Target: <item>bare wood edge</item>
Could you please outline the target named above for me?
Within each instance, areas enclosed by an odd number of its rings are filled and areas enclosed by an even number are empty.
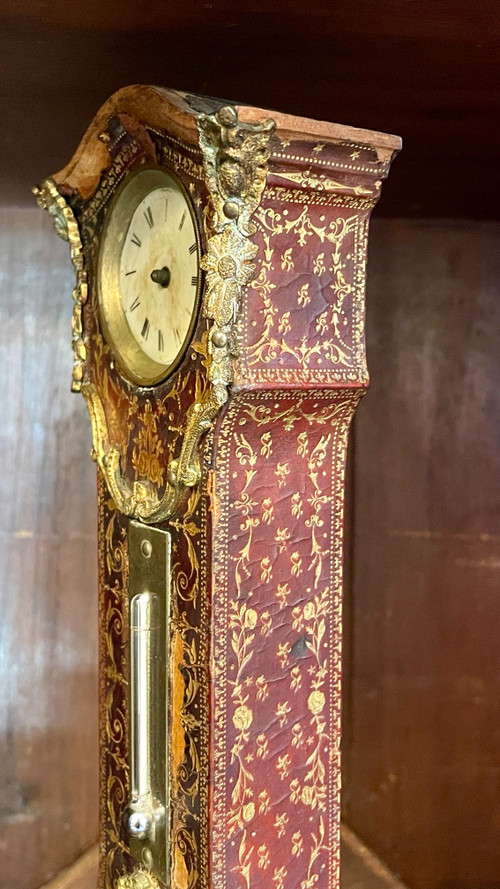
[[[120,113],[128,114],[142,121],[147,109],[147,125],[159,129],[166,128],[173,136],[197,147],[198,139],[195,114],[189,107],[180,93],[146,85],[136,85],[122,88],[111,96],[98,111],[83,137],[75,153],[69,163],[51,177],[58,186],[77,191],[83,199],[87,199],[94,191],[104,170],[109,167],[111,160],[105,144],[99,138],[100,134],[105,131],[109,118]]]
[[[407,886],[398,879],[387,867],[359,838],[344,822],[341,826],[341,843],[345,847],[360,861],[370,876],[377,878],[376,885],[378,889],[407,889]],[[366,883],[366,889],[370,889],[371,883]]]
[[[332,143],[351,142],[360,143],[376,149],[379,161],[391,160],[393,153],[402,149],[402,139],[398,136],[375,131],[322,121],[246,106],[237,106],[240,118],[248,122],[252,122],[265,114],[271,113],[281,137],[313,141],[324,139]]]
[[[57,876],[47,883],[46,883],[39,889],[95,889],[97,884],[99,856],[99,846],[95,845],[78,859],[74,864],[60,872]]]
[[[146,85],[133,85],[121,89],[111,96],[98,111],[69,163],[51,177],[56,185],[70,191],[76,190],[86,200],[94,191],[104,170],[110,165],[110,157],[105,145],[98,137],[106,129],[108,118],[122,112],[142,121],[147,108],[147,125],[154,128],[167,129],[175,137],[197,147],[198,141],[196,122],[197,113],[186,101],[187,93]],[[366,145],[374,149],[380,161],[387,161],[402,148],[402,140],[398,136],[276,112],[272,112],[280,137],[314,141],[323,139],[333,143],[354,142]],[[245,105],[235,105],[241,123],[257,123],[270,114],[269,110]]]

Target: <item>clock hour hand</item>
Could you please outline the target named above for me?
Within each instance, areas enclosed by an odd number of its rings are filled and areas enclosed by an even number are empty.
[[[170,280],[170,272],[169,267],[165,266],[160,269],[154,269],[151,273],[150,277],[153,282],[160,284],[164,288],[168,287]]]

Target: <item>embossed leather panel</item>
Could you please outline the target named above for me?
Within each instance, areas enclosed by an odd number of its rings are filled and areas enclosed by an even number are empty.
[[[311,887],[338,884],[341,613],[343,490],[345,454],[349,423],[361,393],[319,391],[315,393],[247,393],[233,401],[218,431],[215,464],[218,520],[214,527],[213,651],[212,874],[214,886]]]

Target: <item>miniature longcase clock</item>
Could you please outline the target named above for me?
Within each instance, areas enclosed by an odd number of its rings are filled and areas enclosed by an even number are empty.
[[[119,91],[99,111],[69,165],[35,189],[39,204],[52,214],[57,232],[69,241],[76,277],[73,318],[73,389],[83,393],[89,410],[99,482],[100,649],[100,889],[251,889],[339,889],[341,595],[344,469],[349,423],[368,382],[364,341],[364,299],[368,220],[400,140],[394,137],[140,85]]]

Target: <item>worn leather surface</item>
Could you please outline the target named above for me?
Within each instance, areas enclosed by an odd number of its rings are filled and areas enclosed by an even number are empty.
[[[216,435],[215,478],[214,484],[217,519],[214,523],[213,552],[214,585],[212,607],[213,674],[211,688],[212,713],[211,800],[212,835],[211,870],[213,885],[296,887],[337,886],[339,877],[341,597],[344,466],[349,423],[361,393],[355,391],[292,392],[248,392],[234,399]]]

